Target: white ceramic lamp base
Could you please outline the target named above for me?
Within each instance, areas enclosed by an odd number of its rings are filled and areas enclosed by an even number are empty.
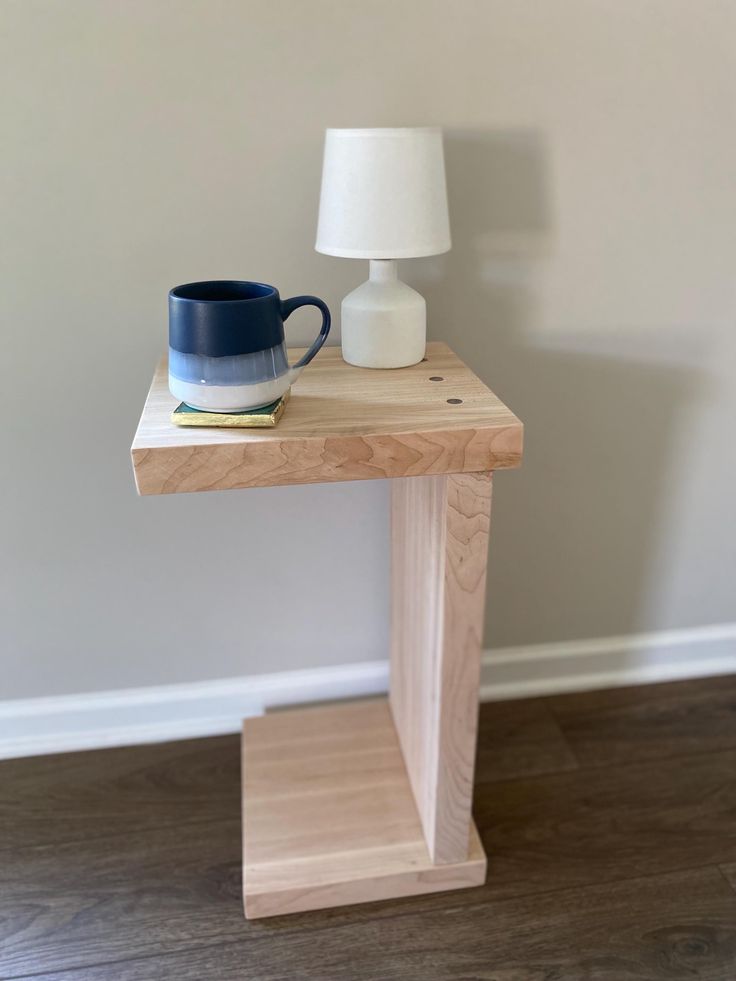
[[[416,364],[424,358],[426,345],[426,303],[421,295],[398,279],[397,260],[370,260],[370,278],[343,299],[341,311],[342,353],[345,361],[355,366],[371,368],[399,368]]]

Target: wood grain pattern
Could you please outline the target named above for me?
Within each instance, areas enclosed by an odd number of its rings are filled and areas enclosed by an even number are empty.
[[[545,699],[535,698],[505,702],[484,703],[480,706],[479,731],[476,755],[475,784],[574,770],[578,768],[578,763]]]
[[[720,870],[724,876],[724,877],[736,894],[736,862],[729,864],[721,865]]]
[[[548,702],[566,738],[582,765],[597,766],[630,761],[662,758],[736,748],[736,677],[722,677],[620,689],[612,691],[556,696]]]
[[[286,712],[245,720],[243,743],[243,790],[244,904],[247,917],[252,918],[478,885],[485,877],[485,858],[475,829],[469,826],[461,861],[451,865],[433,866],[427,849],[387,701],[378,699],[342,705]]]
[[[69,969],[85,963],[109,964],[131,957],[190,949],[227,935],[242,936],[241,877],[241,827],[238,806],[230,818],[122,834],[99,835],[88,839],[6,851],[0,855],[0,977],[7,978],[34,972]],[[175,796],[162,787],[160,795],[171,803]],[[145,809],[145,796],[141,795],[141,809]]]
[[[519,466],[521,455],[523,428],[517,417],[442,343],[431,343],[427,349],[427,361],[401,370],[372,370],[346,365],[337,348],[324,348],[293,386],[291,400],[280,423],[272,430],[183,429],[172,424],[169,417],[177,402],[169,395],[165,361],[157,369],[132,446],[132,458],[137,486],[141,495],[461,472],[472,472]],[[448,404],[448,398],[461,398],[462,404]]]
[[[478,697],[491,491],[491,473],[398,479],[392,482],[392,610],[390,703],[430,854],[436,863],[461,862],[467,847],[477,726]]]
[[[97,837],[131,834],[151,828],[175,827],[192,822],[204,823],[221,819],[224,813],[236,818],[239,814],[240,739],[234,735],[202,740],[188,740],[149,746],[139,751],[127,747],[0,761],[0,869],[5,850],[62,842],[86,842]]]
[[[293,936],[287,924],[275,926],[270,935],[231,937],[219,945],[207,944],[197,950],[42,976],[38,981],[151,981],[158,978],[180,981],[389,981],[668,981],[733,981],[736,969],[736,898],[716,869],[710,868],[549,893],[534,898],[532,919],[529,898],[517,898],[493,904],[454,905],[406,915],[358,920],[349,926],[325,926],[320,932]]]
[[[552,775],[486,784],[477,789],[474,813],[489,859],[489,879],[498,895],[574,886],[700,866],[736,862],[736,749],[717,753],[585,769]]]
[[[629,742],[629,759],[607,766],[603,752],[607,738],[619,743],[606,709],[620,707],[620,690],[596,695],[601,724],[598,765],[575,770],[546,699],[490,704],[481,707],[475,815],[491,860],[487,883],[477,888],[244,922],[240,884],[241,850],[238,783],[240,740],[237,736],[0,762],[0,978],[41,977],[63,981],[160,981],[198,979],[366,979],[542,981],[661,981],[690,978],[731,981],[736,975],[734,894],[726,883],[736,884],[734,750],[709,750],[706,699],[710,689],[714,714],[725,725],[720,692],[733,678],[642,687],[653,723]],[[632,763],[655,737],[661,711],[669,751],[685,755]],[[703,726],[706,749],[694,755],[691,740]],[[570,696],[569,711],[578,699],[582,716],[591,708],[586,694]],[[292,721],[285,712],[277,718],[287,739]],[[594,739],[595,713],[590,712],[586,741]],[[279,761],[278,739],[274,739],[269,759]]]

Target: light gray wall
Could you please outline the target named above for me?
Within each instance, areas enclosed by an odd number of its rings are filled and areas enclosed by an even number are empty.
[[[405,264],[405,276],[428,297],[431,337],[449,341],[528,424],[526,466],[496,478],[487,643],[504,646],[736,620],[734,506],[736,170],[736,3],[707,0],[520,0],[289,0],[67,0],[4,0],[0,7],[2,130],[1,315],[4,401],[0,698],[198,679],[381,657],[387,644],[387,491],[378,483],[137,499],[127,452],[154,363],[165,342],[167,289],[192,279],[238,277],[275,282],[284,294],[315,292],[333,305],[367,274],[363,264],[313,253],[323,131],[326,126],[445,125],[454,249],[448,256]],[[304,342],[312,330],[307,317],[290,327],[292,343]]]

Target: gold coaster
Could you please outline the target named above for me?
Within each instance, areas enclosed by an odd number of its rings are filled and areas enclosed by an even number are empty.
[[[232,413],[209,412],[195,409],[182,403],[171,413],[171,422],[179,426],[194,426],[224,428],[265,428],[275,426],[282,415],[290,394],[290,389],[282,397],[267,406],[256,409]]]

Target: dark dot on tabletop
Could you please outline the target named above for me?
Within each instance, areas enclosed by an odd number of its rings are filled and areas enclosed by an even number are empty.
[[[463,400],[461,399],[455,398],[446,399],[449,404],[462,404]]]

